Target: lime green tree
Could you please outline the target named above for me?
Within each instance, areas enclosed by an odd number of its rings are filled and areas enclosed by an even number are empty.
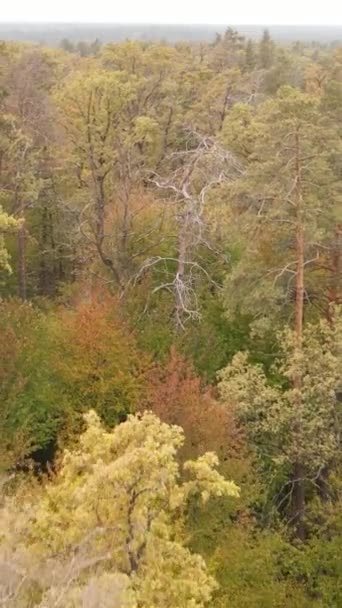
[[[12,231],[18,229],[18,221],[13,217],[7,214],[0,205],[0,270],[5,270],[8,272],[12,271],[9,262],[9,255],[7,250],[5,246],[4,236],[6,232]]]
[[[69,76],[62,84],[56,96],[62,122],[66,130],[66,147],[69,153],[65,168],[76,187],[72,188],[74,209],[78,217],[79,230],[87,257],[99,262],[109,273],[117,288],[122,289],[132,273],[140,253],[150,248],[156,233],[159,238],[160,217],[152,210],[153,202],[144,194],[142,181],[147,168],[157,161],[161,132],[157,121],[139,105],[139,80],[133,75],[123,71],[110,71],[96,66]]]
[[[286,516],[289,522],[296,524],[300,535],[304,537],[305,502],[316,495],[332,501],[336,493],[335,476],[322,475],[323,471],[335,472],[340,464],[339,454],[341,419],[337,398],[342,360],[342,344],[341,321],[336,319],[333,328],[325,319],[317,325],[307,324],[301,336],[301,348],[298,350],[298,337],[295,331],[286,330],[279,335],[280,355],[273,368],[273,379],[267,378],[261,365],[251,365],[248,361],[248,352],[237,354],[230,365],[221,372],[220,390],[223,400],[231,399],[238,406],[238,413],[258,454],[266,475],[271,476],[270,488],[272,506]],[[299,503],[295,488],[299,483],[301,492]],[[298,472],[297,464],[300,463],[300,479],[293,474],[294,469]],[[298,388],[298,376],[301,382]]]
[[[176,455],[183,442],[183,433],[179,427],[169,426],[150,413],[130,418],[111,432],[106,432],[94,412],[88,412],[87,419],[88,430],[81,436],[79,447],[65,454],[60,472],[55,481],[47,485],[39,498],[16,509],[12,500],[2,511],[2,561],[9,571],[4,592],[8,606],[30,605],[35,606],[108,606],[145,607],[172,608],[176,605],[199,608],[209,603],[216,585],[206,568],[204,560],[187,549],[182,530],[183,513],[190,499],[207,501],[211,496],[238,497],[238,489],[233,482],[225,480],[215,469],[218,462],[214,453],[207,453],[197,460],[184,463],[186,479],[181,484]]]

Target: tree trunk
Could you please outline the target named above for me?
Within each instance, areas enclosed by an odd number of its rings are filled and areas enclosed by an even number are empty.
[[[303,210],[302,171],[300,155],[300,147],[299,130],[297,129],[295,135],[295,192],[296,214],[296,254],[297,264],[296,269],[295,290],[296,294],[295,303],[295,356],[300,357],[302,350],[303,318],[304,312],[304,274],[305,252],[304,246],[305,242]],[[293,518],[298,538],[304,540],[305,532],[303,522],[305,507],[304,468],[300,460],[300,456],[297,456],[293,469]],[[296,394],[296,399],[295,403],[296,409],[294,431],[294,440],[297,436],[300,443],[302,408],[302,400],[301,396],[302,386],[302,373],[299,367],[294,375],[293,384]]]
[[[39,286],[39,290],[40,294],[44,296],[48,295],[48,285],[49,281],[48,274],[48,270],[46,262],[46,258],[48,246],[48,240],[47,233],[48,235],[47,220],[47,209],[45,204],[42,209],[41,220],[41,229],[40,256]]]
[[[105,202],[104,179],[102,177],[97,179],[96,185],[97,189],[96,199],[95,220],[95,239],[97,251],[101,260],[106,267],[111,270],[119,288],[123,289],[120,273],[118,268],[112,259],[106,255],[104,248],[105,234]]]
[[[187,279],[186,275],[187,271],[186,266],[188,258],[188,251],[190,244],[191,236],[190,232],[191,216],[191,210],[188,208],[184,214],[182,214],[180,221],[181,222],[178,240],[178,256],[176,277],[175,284],[175,298],[176,328],[179,330],[183,328],[182,317],[188,312],[187,307],[188,301],[187,290]]]
[[[26,230],[24,220],[24,213],[22,209],[21,209],[19,217],[23,222],[18,231],[17,241],[18,243],[18,290],[19,296],[22,300],[26,300],[27,296],[27,282],[26,259]]]
[[[332,248],[331,271],[331,280],[327,295],[328,304],[327,311],[327,320],[331,326],[334,324],[334,316],[333,305],[339,305],[342,300],[341,294],[342,276],[342,223],[336,226]]]

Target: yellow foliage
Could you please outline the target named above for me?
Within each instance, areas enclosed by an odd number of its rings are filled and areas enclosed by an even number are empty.
[[[239,491],[234,483],[226,480],[215,470],[218,460],[214,454],[208,453],[197,460],[185,464],[186,480],[181,484],[177,453],[184,440],[182,429],[161,422],[154,414],[147,412],[140,416],[133,416],[109,433],[104,429],[96,413],[91,411],[86,415],[87,431],[81,436],[78,449],[65,452],[60,472],[54,481],[47,484],[38,497],[19,505],[16,498],[9,500],[2,512],[2,542],[0,562],[8,575],[2,594],[8,597],[7,606],[71,607],[92,606],[130,608],[137,606],[148,608],[202,607],[209,601],[217,584],[207,571],[203,558],[193,553],[184,545],[182,519],[189,498],[198,496],[205,500],[211,496],[238,496]]]

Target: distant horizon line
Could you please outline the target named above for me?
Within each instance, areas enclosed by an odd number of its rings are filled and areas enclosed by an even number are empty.
[[[335,24],[329,23],[312,24],[302,23],[236,23],[232,22],[222,23],[206,23],[184,22],[155,22],[141,21],[133,22],[115,21],[111,22],[105,21],[36,21],[32,20],[16,21],[0,21],[0,27],[4,25],[64,25],[62,26],[71,25],[83,25],[120,26],[156,26],[154,27],[166,26],[177,27],[182,26],[187,27],[191,26],[202,27],[228,27],[232,26],[236,27],[240,26],[247,27],[283,27],[287,28],[292,27],[304,27],[313,28],[328,27],[335,28],[342,27],[342,23]]]

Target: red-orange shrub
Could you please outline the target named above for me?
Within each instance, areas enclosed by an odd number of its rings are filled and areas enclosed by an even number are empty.
[[[167,365],[154,368],[149,374],[148,395],[142,407],[151,409],[165,422],[181,426],[185,433],[185,443],[182,456],[188,459],[200,455],[206,451],[215,451],[222,461],[228,458],[236,458],[243,444],[242,434],[235,421],[232,410],[219,403],[215,398],[211,388],[202,385],[202,381],[196,374],[192,366],[172,348]]]

